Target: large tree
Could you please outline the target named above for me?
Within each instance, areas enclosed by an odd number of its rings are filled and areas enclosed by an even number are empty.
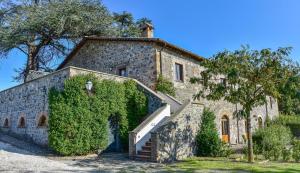
[[[141,33],[141,27],[145,24],[147,23],[152,24],[152,22],[150,19],[146,18],[142,18],[136,21],[134,19],[132,14],[128,12],[124,11],[121,13],[113,13],[113,18],[115,22],[115,25],[117,29],[119,35],[117,36],[122,37],[139,37]]]
[[[282,96],[279,100],[278,104],[280,112],[287,115],[300,115],[300,76],[298,75],[299,71],[294,69],[291,69],[290,72],[294,74],[296,74],[288,78],[287,82],[282,85],[279,86],[279,90],[282,95]]]
[[[49,70],[57,64],[56,61],[67,55],[83,36],[121,36],[118,26],[118,22],[108,10],[99,0],[25,0],[4,0],[0,2],[0,57],[7,57],[10,51],[17,49],[27,56],[27,61],[24,67],[19,70],[20,74],[17,79],[26,79],[30,70]],[[125,36],[131,36],[135,37],[139,35],[137,28],[130,27],[122,31],[129,33]],[[134,32],[128,31],[126,30],[134,30]]]
[[[286,83],[287,79],[293,75],[289,70],[294,65],[288,57],[291,50],[291,48],[280,48],[275,51],[268,49],[264,49],[259,51],[255,50],[250,50],[249,47],[242,47],[242,49],[231,52],[232,51],[225,51],[218,53],[210,59],[206,60],[200,64],[207,68],[201,74],[203,78],[192,78],[191,83],[202,83],[204,87],[195,97],[199,99],[202,98],[206,98],[209,100],[219,100],[223,99],[231,103],[241,105],[241,115],[245,116],[247,122],[248,146],[248,162],[254,162],[253,151],[252,131],[251,122],[252,117],[251,112],[255,107],[266,104],[269,96],[280,99],[281,95],[277,86]],[[221,76],[225,79],[220,80],[216,77]]]

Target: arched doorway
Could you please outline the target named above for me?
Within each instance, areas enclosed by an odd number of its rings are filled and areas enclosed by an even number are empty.
[[[110,115],[109,119],[108,117],[109,124],[108,135],[108,146],[106,150],[106,151],[110,151],[117,152],[121,151],[122,148],[120,139],[119,128],[120,116],[117,114],[112,114],[114,115]]]
[[[258,117],[258,127],[259,129],[263,128],[263,122],[261,117]]]
[[[229,143],[230,139],[229,124],[229,120],[227,116],[225,115],[224,114],[221,120],[222,136],[222,141],[228,143]]]

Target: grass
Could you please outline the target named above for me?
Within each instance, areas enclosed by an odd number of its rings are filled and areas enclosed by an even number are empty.
[[[287,173],[299,173],[300,171],[300,163],[294,163],[272,162],[258,162],[251,164],[244,161],[235,161],[234,159],[220,158],[212,158],[194,157],[196,158],[191,158],[186,160],[169,165],[167,169],[171,172],[200,172],[198,171],[205,172],[213,172],[217,171],[224,172],[243,172],[264,173],[282,172]]]

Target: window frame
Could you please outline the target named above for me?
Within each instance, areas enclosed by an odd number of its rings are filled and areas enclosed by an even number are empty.
[[[10,127],[10,123],[8,118],[6,118],[4,119],[3,128],[9,128]]]
[[[42,114],[42,115],[38,117],[37,123],[37,127],[40,128],[47,128],[48,126],[48,119],[46,115]],[[43,123],[45,124],[41,124],[42,117],[43,119],[44,117],[44,122]]]
[[[175,68],[174,72],[175,76],[174,78],[176,82],[182,82],[183,84],[184,80],[184,69],[183,64],[182,64],[175,62],[174,68]],[[178,76],[178,72],[179,72],[179,76]],[[179,71],[177,71],[178,69]],[[180,68],[177,68],[178,67]],[[179,77],[179,80],[178,78]]]
[[[18,128],[26,128],[26,120],[24,116],[21,116],[19,119],[18,124]],[[24,124],[22,124],[22,123],[22,118],[24,122]]]
[[[124,77],[128,77],[128,73],[127,68],[126,66],[121,66],[123,67],[119,67],[118,70],[118,75]],[[122,71],[125,71],[125,75],[122,75]]]

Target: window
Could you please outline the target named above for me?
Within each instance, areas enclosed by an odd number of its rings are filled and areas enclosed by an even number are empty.
[[[7,117],[4,122],[4,123],[3,127],[8,128],[9,126],[9,122]]]
[[[38,127],[47,127],[47,119],[45,115],[43,115],[39,118],[38,123]]]
[[[119,75],[122,76],[127,77],[128,76],[127,71],[125,66],[124,68],[120,68],[119,71]]]
[[[23,117],[22,116],[19,120],[19,122],[18,127],[21,128],[25,128],[25,118]]]
[[[181,64],[175,63],[175,80],[178,81],[183,82],[183,65]]]

